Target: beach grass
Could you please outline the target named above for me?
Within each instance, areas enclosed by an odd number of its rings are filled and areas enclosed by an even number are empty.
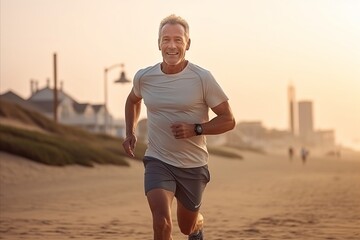
[[[72,164],[76,164],[86,166],[93,166],[94,163],[101,164],[111,164],[124,166],[128,166],[130,164],[124,159],[124,154],[121,150],[121,140],[111,140],[104,141],[101,139],[92,138],[92,141],[76,139],[62,135],[52,134],[48,134],[16,128],[8,126],[0,126],[0,150],[25,157],[40,163],[49,165],[62,166]],[[118,144],[118,151],[114,147],[114,141]]]
[[[228,148],[220,147],[213,146],[209,146],[208,149],[209,154],[211,155],[215,155],[224,157],[234,159],[243,159],[243,156],[233,151],[230,151]]]
[[[111,164],[125,166],[129,166],[129,162],[126,159],[126,155],[121,145],[123,139],[102,134],[94,134],[86,131],[79,128],[56,123],[37,112],[26,109],[16,104],[9,103],[5,101],[0,101],[0,117],[20,122],[25,125],[34,127],[37,130],[16,127],[9,125],[0,125],[0,150],[24,157],[37,162],[49,165],[62,166],[72,164],[76,164],[84,166],[92,166],[95,164]],[[141,152],[146,147],[139,144],[138,156],[141,156]]]

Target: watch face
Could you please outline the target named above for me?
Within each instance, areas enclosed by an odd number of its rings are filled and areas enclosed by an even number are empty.
[[[199,124],[196,125],[196,130],[195,130],[197,135],[203,134],[202,133],[202,126]]]

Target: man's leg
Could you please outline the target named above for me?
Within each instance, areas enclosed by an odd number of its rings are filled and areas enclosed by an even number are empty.
[[[202,214],[197,211],[191,211],[184,207],[182,203],[179,201],[177,201],[177,206],[178,204],[177,210],[177,214],[178,224],[180,229],[183,234],[188,235],[193,234],[191,233],[196,233],[203,228],[203,224],[204,220]]]
[[[152,214],[153,220],[154,240],[172,240],[171,234],[172,228],[171,207],[174,196],[173,192],[162,189],[153,189],[146,193],[148,201]]]

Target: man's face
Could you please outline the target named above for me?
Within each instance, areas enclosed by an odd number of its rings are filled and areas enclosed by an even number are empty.
[[[186,50],[188,50],[190,45],[190,40],[185,38],[185,31],[182,25],[178,24],[165,24],[161,30],[160,34],[159,45],[159,49],[161,50],[164,62],[169,65],[176,65],[183,61],[185,57]]]

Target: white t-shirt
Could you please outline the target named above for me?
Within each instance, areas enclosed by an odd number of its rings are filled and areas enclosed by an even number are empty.
[[[174,74],[166,74],[162,72],[160,63],[155,65],[138,71],[134,77],[133,88],[135,95],[144,99],[144,103],[147,107],[148,139],[148,147],[144,156],[149,156],[154,157],[169,164],[177,167],[186,168],[198,167],[206,165],[208,161],[208,154],[206,146],[206,137],[202,135],[184,139],[175,139],[172,133],[170,126],[176,122],[184,122],[192,124],[205,122],[209,121],[208,110],[228,100],[225,94],[210,72],[194,64],[188,62],[187,66],[181,72]]]

